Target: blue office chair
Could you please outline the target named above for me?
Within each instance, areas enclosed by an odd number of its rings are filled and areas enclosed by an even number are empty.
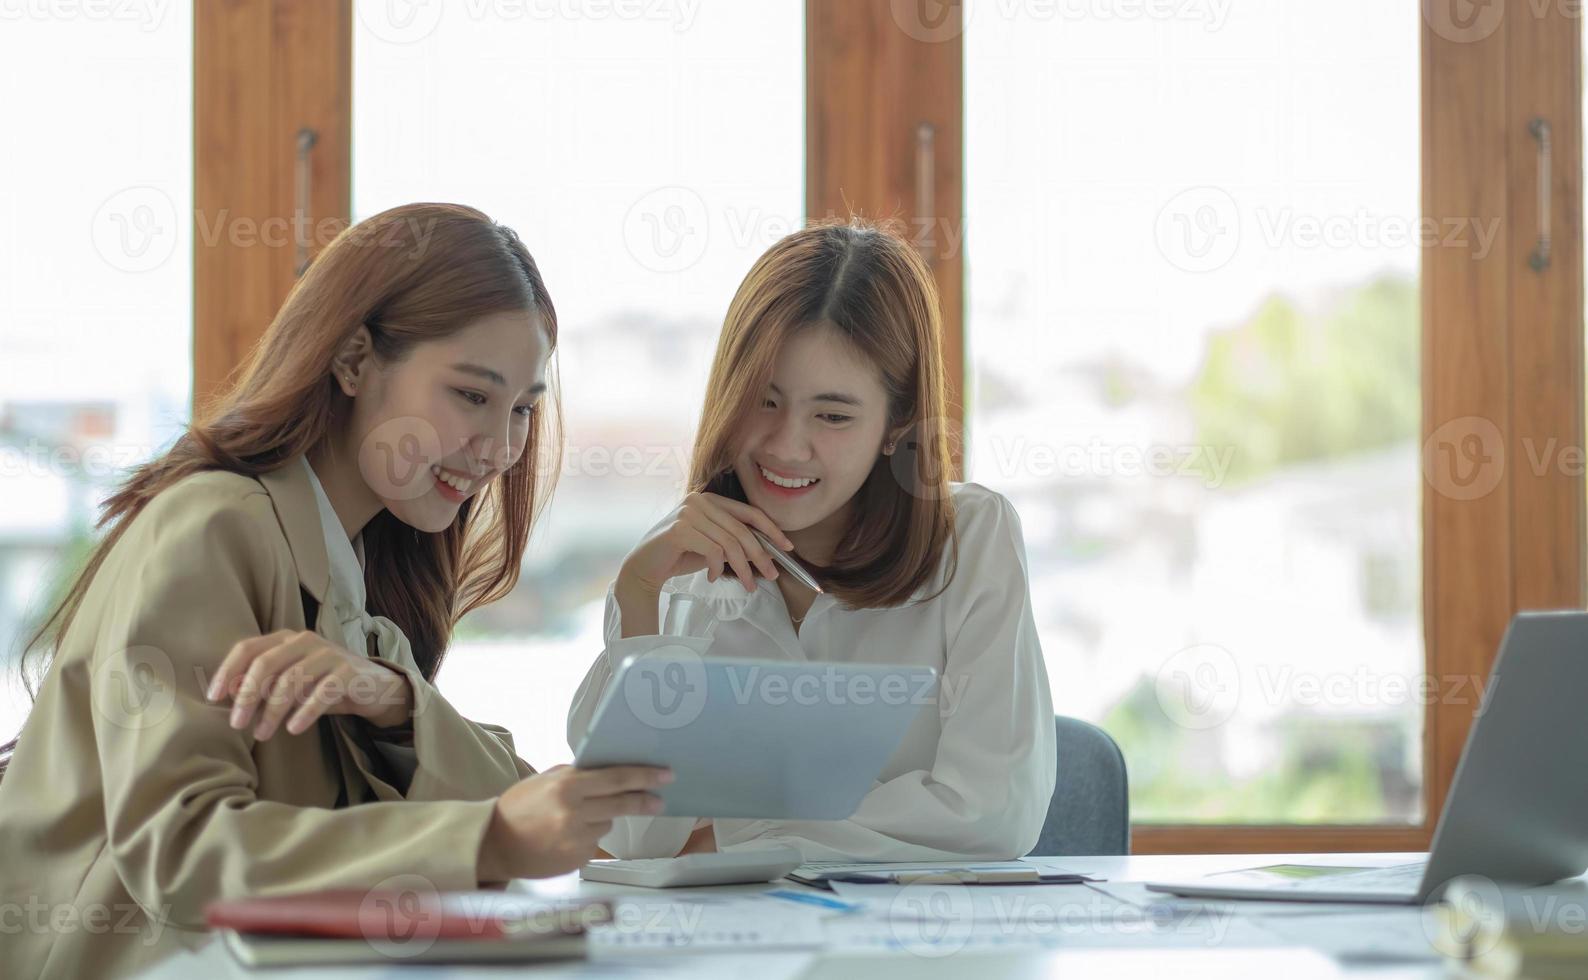
[[[1057,780],[1039,840],[1030,854],[1036,856],[1083,855],[1121,855],[1130,853],[1130,829],[1127,770],[1123,754],[1112,737],[1093,724],[1059,715],[1056,719],[1057,747]]]

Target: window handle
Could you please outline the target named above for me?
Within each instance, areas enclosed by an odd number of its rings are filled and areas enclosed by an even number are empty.
[[[935,210],[935,126],[927,122],[920,122],[916,128],[916,149],[915,160],[916,198],[915,217],[917,246],[930,263],[928,244],[933,241],[936,229]]]
[[[308,231],[311,202],[311,154],[317,142],[318,136],[317,131],[308,127],[303,127],[298,130],[296,145],[295,182],[296,205],[294,215],[295,263],[295,276],[301,276],[310,264]]]
[[[1529,265],[1536,272],[1541,272],[1551,264],[1552,136],[1550,123],[1542,117],[1535,117],[1529,124],[1529,131],[1538,143],[1538,213],[1539,232],[1536,245],[1529,258]]]

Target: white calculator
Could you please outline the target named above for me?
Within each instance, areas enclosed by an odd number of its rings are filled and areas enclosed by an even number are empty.
[[[765,882],[777,879],[796,869],[803,863],[800,851],[791,847],[691,854],[668,858],[599,860],[586,863],[581,869],[580,876],[584,880],[654,888],[683,887]]]

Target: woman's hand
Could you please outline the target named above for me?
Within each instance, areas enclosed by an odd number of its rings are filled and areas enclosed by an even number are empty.
[[[383,728],[405,723],[412,714],[413,692],[406,676],[381,661],[352,653],[310,631],[283,630],[238,642],[228,653],[205,693],[211,702],[232,698],[231,728],[241,730],[253,722],[255,739],[270,739],[286,717],[285,730],[295,735],[309,728],[322,714],[352,714]]]
[[[598,853],[597,841],[611,830],[615,817],[660,813],[662,801],[649,791],[673,781],[670,770],[641,766],[622,766],[585,770],[562,765],[519,781],[498,797],[490,825],[482,844],[477,871],[481,882],[498,882],[523,877],[548,877],[575,870]]]
[[[688,495],[667,521],[646,536],[624,560],[614,589],[622,614],[625,636],[656,634],[656,599],[667,579],[706,568],[708,579],[714,581],[725,573],[722,568],[727,565],[748,592],[755,589],[755,572],[775,581],[779,573],[772,557],[749,531],[754,526],[775,544],[789,551],[795,546],[765,513],[751,505],[715,494],[695,492]]]

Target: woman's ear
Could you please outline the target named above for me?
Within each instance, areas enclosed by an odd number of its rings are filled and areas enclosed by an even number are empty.
[[[354,397],[363,378],[364,367],[370,356],[372,349],[372,338],[367,326],[360,324],[356,331],[343,345],[332,362],[332,374],[337,384],[348,397]]]
[[[908,431],[910,427],[906,425],[893,430],[886,434],[883,444],[882,453],[886,456],[894,455],[899,443]]]

